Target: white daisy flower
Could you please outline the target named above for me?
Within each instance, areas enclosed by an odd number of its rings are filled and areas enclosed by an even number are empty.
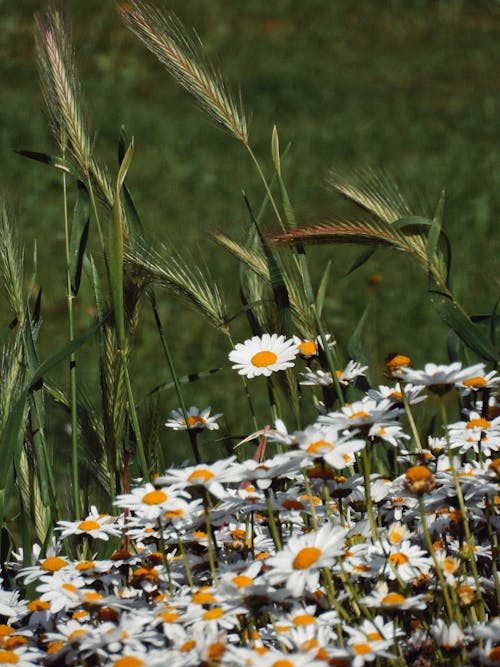
[[[70,535],[87,535],[92,538],[107,541],[110,536],[120,536],[121,530],[116,522],[116,518],[108,514],[99,514],[96,507],[92,505],[90,514],[83,520],[79,521],[67,521],[61,520],[57,522],[58,526],[56,529],[61,531],[61,538],[63,539]]]
[[[170,411],[170,418],[165,424],[165,426],[174,430],[187,430],[187,428],[194,430],[218,430],[219,426],[215,421],[223,415],[220,413],[210,416],[211,407],[209,406],[200,412],[199,408],[195,406],[191,406],[187,413],[187,426],[183,411],[180,409]]]
[[[332,467],[340,470],[354,463],[355,459],[354,454],[364,448],[366,443],[361,439],[353,439],[351,434],[343,435],[339,435],[338,429],[330,427],[323,428],[313,425],[308,427],[298,436],[299,447],[308,457],[313,459],[322,458]]]
[[[329,386],[333,385],[333,382],[331,373],[327,371],[306,369],[306,371],[301,373],[301,374],[304,379],[300,384],[304,385],[321,386]],[[357,377],[365,375],[365,371],[368,367],[352,360],[351,359],[343,370],[337,370],[336,373],[338,379],[341,384],[346,385]]]
[[[303,339],[293,335],[293,342],[297,345],[300,356],[306,359],[309,359],[318,355],[319,348],[324,349],[322,337],[317,335],[316,339]],[[331,334],[326,334],[325,337],[329,348],[332,349],[336,345],[336,341],[331,339]]]
[[[292,536],[283,550],[266,560],[266,565],[271,569],[265,574],[268,581],[273,584],[284,582],[286,587],[295,598],[301,596],[306,588],[312,592],[318,587],[321,568],[326,567],[331,567],[335,558],[342,554],[344,540],[347,530],[339,526],[333,527],[328,522],[318,531],[313,531],[300,537]]]
[[[399,368],[396,375],[405,382],[409,382],[415,385],[421,385],[429,387],[436,393],[440,394],[445,393],[451,389],[455,384],[463,386],[464,381],[473,379],[484,375],[484,364],[480,363],[463,369],[461,362],[454,362],[448,365],[437,365],[433,363],[427,363],[423,370],[416,370],[406,367]]]
[[[298,348],[293,339],[287,339],[282,335],[264,333],[262,336],[254,336],[243,343],[238,343],[229,354],[229,359],[233,364],[233,369],[237,370],[239,374],[251,378],[261,375],[269,376],[274,372],[294,366],[294,360],[298,353]]]

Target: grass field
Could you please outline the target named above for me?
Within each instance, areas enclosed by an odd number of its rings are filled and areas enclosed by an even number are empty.
[[[347,204],[324,188],[328,168],[346,172],[360,168],[383,169],[395,179],[418,213],[432,213],[443,187],[446,191],[445,226],[454,246],[454,290],[469,313],[491,312],[498,290],[498,237],[495,233],[500,206],[499,120],[497,52],[500,33],[500,6],[495,2],[360,2],[309,0],[306,4],[289,1],[240,3],[182,1],[169,4],[187,26],[195,26],[210,57],[218,59],[234,88],[241,87],[253,148],[271,172],[270,141],[272,126],[277,124],[282,145],[291,142],[284,175],[301,224],[347,213]],[[205,261],[227,293],[229,313],[238,310],[237,292],[231,289],[239,266],[210,240],[210,232],[219,228],[240,239],[247,217],[241,191],[245,191],[257,209],[264,194],[252,165],[235,140],[215,127],[121,23],[110,2],[68,0],[64,5],[72,30],[97,153],[115,170],[117,137],[122,123],[135,139],[135,156],[128,180],[144,221],[153,237]],[[37,239],[38,281],[43,287],[41,354],[46,354],[66,326],[61,180],[57,173],[13,154],[12,148],[55,151],[45,118],[37,78],[32,35],[32,13],[47,4],[30,0],[14,5],[5,1],[0,2],[1,32],[0,185],[14,211],[30,258]],[[369,300],[373,301],[365,343],[380,361],[390,351],[402,350],[416,360],[446,361],[445,328],[426,302],[426,277],[403,257],[380,251],[358,272],[341,279],[358,251],[344,247],[309,250],[319,277],[328,258],[333,260],[328,299],[330,329],[347,339]],[[160,306],[179,375],[226,364],[227,343],[170,296],[162,293]],[[156,336],[148,324],[139,331],[135,380],[139,395],[168,378],[167,368],[159,362]],[[208,384],[202,380],[187,393],[187,401],[234,413],[238,404],[230,380]],[[89,290],[84,288],[76,304],[77,323],[87,326],[93,306]],[[373,272],[384,278],[375,292],[366,282]],[[175,395],[165,395],[165,414],[177,405]],[[92,383],[96,371],[91,367],[81,370]],[[249,335],[242,322],[241,337]]]

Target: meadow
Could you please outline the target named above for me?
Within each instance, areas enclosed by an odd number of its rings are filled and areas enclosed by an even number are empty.
[[[370,4],[277,2],[275,6],[185,2],[171,8],[135,1],[116,4],[67,2],[64,12],[29,2],[2,10],[2,140],[0,236],[1,323],[0,494],[2,585],[0,592],[0,664],[138,667],[149,665],[320,667],[328,665],[499,664],[498,491],[500,437],[495,212],[499,210],[495,50],[500,12],[496,3],[427,2]]]

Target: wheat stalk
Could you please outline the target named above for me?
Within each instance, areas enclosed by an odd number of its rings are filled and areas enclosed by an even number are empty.
[[[241,103],[237,104],[228,89],[220,72],[207,62],[200,49],[200,43],[188,38],[185,30],[176,17],[162,13],[159,9],[145,3],[134,1],[118,5],[118,10],[126,25],[165,66],[172,76],[180,83],[217,122],[228,130],[247,147],[248,143],[247,126]]]
[[[76,69],[73,51],[60,14],[55,8],[50,8],[44,16],[35,15],[35,36],[38,64],[43,93],[50,119],[53,132],[62,154],[68,149],[72,154],[83,176],[83,180],[94,183],[101,198],[109,206],[113,206],[113,193],[107,173],[94,159],[92,153],[92,144],[81,102],[82,98],[81,88]]]
[[[201,269],[193,262],[187,263],[179,255],[170,253],[162,244],[159,250],[151,249],[138,242],[134,246],[126,249],[124,256],[124,264],[127,270],[141,282],[150,282],[158,284],[170,290],[193,306],[206,317],[213,326],[227,332],[227,317],[224,303],[220,291],[209,275],[205,275]]]

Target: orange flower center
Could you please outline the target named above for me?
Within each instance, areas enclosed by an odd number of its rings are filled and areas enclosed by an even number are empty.
[[[207,421],[202,417],[198,415],[191,415],[189,416],[188,417],[188,424],[191,428],[197,425],[204,425]],[[185,425],[186,423],[184,419],[182,423]]]
[[[329,452],[334,449],[333,444],[327,441],[321,439],[315,442],[311,443],[308,447],[306,451],[311,454],[316,455],[321,455]]]
[[[293,569],[306,569],[308,568],[319,559],[322,553],[321,549],[314,547],[305,547],[298,552],[293,561]]]
[[[487,420],[483,418],[477,418],[479,419],[474,419],[468,422],[466,428],[469,429],[477,428],[486,429],[490,427],[490,422]]]
[[[302,615],[298,615],[293,618],[293,622],[295,626],[305,626],[310,624],[315,623],[316,620],[315,617],[309,614],[300,614]]]
[[[372,652],[372,650],[369,644],[365,643],[356,643],[352,645],[352,647],[355,653],[359,655],[364,655],[368,654]]]
[[[298,347],[301,353],[307,356],[315,355],[318,348],[316,343],[312,340],[308,340],[302,342]]]
[[[485,386],[487,383],[486,379],[483,377],[478,376],[463,381],[462,384],[465,386],[473,388]]]
[[[410,358],[404,355],[399,354],[395,354],[390,356],[385,362],[386,367],[391,368],[397,368],[405,366],[409,366],[411,362]]]
[[[67,565],[66,561],[61,558],[57,557],[50,557],[46,559],[41,563],[41,569],[45,571],[49,571],[53,572],[59,570]]]
[[[406,472],[406,479],[410,482],[414,482],[423,481],[429,479],[433,476],[431,470],[425,466],[416,465],[409,468]]]
[[[271,365],[275,363],[278,359],[277,355],[271,351],[264,350],[259,352],[252,356],[251,361],[252,365],[259,367],[266,367]]]
[[[369,418],[371,415],[368,413],[364,411],[359,411],[354,413],[349,416],[350,419],[361,418]]]
[[[408,557],[404,554],[400,552],[395,553],[391,554],[389,559],[391,563],[395,566],[403,565],[404,564],[408,562]]]
[[[164,502],[168,499],[168,495],[160,490],[155,490],[145,494],[142,499],[142,502],[149,505],[156,505],[160,504]]]
[[[84,520],[78,524],[78,529],[82,530],[83,531],[89,532],[93,530],[99,529],[100,527],[99,523],[93,520]]]
[[[133,656],[123,656],[117,660],[113,663],[113,667],[141,667],[146,664],[140,659]]]
[[[243,588],[253,583],[253,580],[249,577],[245,575],[237,575],[231,580],[234,585],[238,588]]]
[[[188,481],[194,484],[204,484],[214,477],[213,473],[207,469],[199,469],[195,470],[188,476]]]
[[[218,608],[216,607],[205,612],[202,617],[205,620],[215,620],[219,618],[224,615],[224,611],[222,608]]]
[[[405,597],[398,593],[390,593],[383,597],[380,604],[391,606],[400,604],[405,602]]]

